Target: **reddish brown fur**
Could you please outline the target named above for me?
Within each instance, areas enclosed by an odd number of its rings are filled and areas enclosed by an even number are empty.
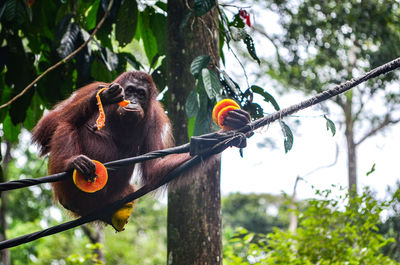
[[[119,105],[115,104],[104,106],[106,117],[106,125],[101,131],[90,129],[95,123],[98,113],[95,95],[99,85],[109,86],[109,84],[96,82],[88,85],[78,90],[42,118],[33,130],[33,141],[39,145],[41,156],[50,153],[49,164],[49,173],[52,174],[69,170],[71,161],[77,156],[82,154],[101,162],[106,162],[139,155],[155,150],[167,148],[173,145],[170,122],[161,105],[156,99],[158,92],[152,79],[148,74],[141,72],[128,72],[119,76],[113,83],[122,83],[126,80],[136,79],[148,84],[151,94],[143,119],[136,121],[128,120],[118,113]],[[52,184],[55,197],[63,206],[78,215],[83,215],[100,208],[112,202],[121,198],[134,191],[134,187],[129,183],[134,169],[134,164],[123,168],[109,171],[109,179],[106,187],[95,193],[91,194],[80,191],[73,183],[72,178],[67,180]],[[144,162],[141,167],[143,183],[153,183],[177,166],[190,157],[186,154],[169,155],[164,158]]]

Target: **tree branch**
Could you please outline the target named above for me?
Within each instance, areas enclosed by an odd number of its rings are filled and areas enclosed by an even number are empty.
[[[320,166],[312,170],[301,177],[301,179],[303,179],[308,176],[322,169],[324,169],[332,167],[337,163],[339,152],[339,147],[337,143],[336,144],[336,148],[335,157],[333,162],[327,165]]]
[[[81,226],[81,228],[87,237],[89,238],[90,242],[94,244],[100,242],[100,236],[93,231],[93,230],[89,228],[87,224],[85,224]]]
[[[85,224],[81,226],[81,228],[89,239],[92,244],[104,244],[104,236],[103,232],[102,227],[98,226],[93,229],[89,228],[88,224]],[[102,262],[98,264],[105,264],[105,259],[103,251],[99,248],[96,247],[93,252],[98,256],[96,257],[98,261]]]
[[[387,126],[391,124],[394,124],[400,122],[400,119],[395,120],[391,120],[389,114],[386,114],[384,120],[374,128],[373,128],[367,133],[358,141],[355,144],[355,146],[357,146],[371,136],[372,136]]]
[[[110,0],[108,7],[104,15],[90,36],[83,44],[70,54],[52,66],[47,69],[40,75],[27,86],[17,95],[7,102],[2,105],[0,105],[0,109],[8,106],[26,93],[31,87],[41,79],[48,73],[69,60],[85,47],[93,38],[107,17],[111,9],[114,0]]]

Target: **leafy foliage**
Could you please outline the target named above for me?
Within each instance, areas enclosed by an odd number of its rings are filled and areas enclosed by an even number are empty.
[[[5,21],[13,23],[15,23],[19,25],[25,22],[27,14],[28,15],[29,15],[27,7],[26,2],[21,0],[8,0],[3,3],[4,5],[1,9],[1,15],[4,16]]]
[[[243,40],[246,45],[248,51],[250,55],[253,59],[257,61],[258,64],[262,63],[261,62],[256,53],[256,51],[253,39],[249,36],[251,35],[247,35]]]
[[[251,90],[255,93],[256,93],[264,97],[264,101],[269,102],[271,103],[276,111],[279,111],[280,109],[280,108],[274,97],[266,91],[260,87],[255,85],[253,85],[252,87],[251,85]]]
[[[192,75],[196,78],[198,78],[200,75],[203,68],[207,67],[210,61],[210,56],[203,55],[195,58],[191,64],[191,68],[190,70]]]
[[[380,223],[379,215],[388,205],[373,198],[370,191],[365,190],[362,195],[355,197],[351,204],[347,204],[347,197],[332,198],[330,189],[325,191],[316,191],[321,199],[312,199],[305,202],[305,210],[296,212],[299,218],[299,226],[294,233],[281,229],[275,229],[272,233],[256,238],[254,233],[250,233],[245,229],[239,229],[235,235],[230,239],[229,244],[224,250],[224,264],[329,264],[400,264],[379,252],[383,247],[394,240],[390,238],[386,239],[376,231]]]
[[[242,227],[253,233],[261,233],[266,234],[272,232],[274,227],[283,228],[287,226],[288,222],[286,218],[287,209],[283,197],[266,194],[250,194],[232,193],[222,198],[222,206],[223,226],[225,231],[227,228],[233,229],[237,227]]]
[[[204,87],[209,99],[216,99],[221,98],[220,96],[221,90],[221,86],[219,80],[219,78],[216,73],[208,69],[203,69],[201,73],[201,75]]]
[[[116,24],[116,38],[119,42],[121,47],[123,47],[130,43],[135,35],[138,21],[138,10],[136,0],[130,1],[124,1],[122,4],[117,17]]]

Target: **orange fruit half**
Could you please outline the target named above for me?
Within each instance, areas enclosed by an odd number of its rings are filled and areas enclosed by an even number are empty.
[[[228,114],[229,111],[236,109],[240,109],[240,107],[234,100],[230,99],[223,99],[217,103],[213,109],[212,117],[214,122],[222,128],[222,129],[227,130],[231,130],[232,128],[225,126],[223,121]]]
[[[89,193],[93,193],[102,189],[106,184],[108,180],[108,175],[106,167],[100,162],[95,160],[91,160],[96,164],[96,168],[95,173],[96,177],[93,182],[89,180],[86,179],[85,176],[76,170],[73,171],[73,181],[76,186],[76,187],[85,192]]]
[[[240,107],[234,100],[230,99],[223,99],[216,104],[213,109],[212,116],[214,122],[219,125],[218,122],[218,113],[224,108],[228,106],[236,106],[237,108],[241,108]]]
[[[217,116],[218,125],[224,130],[231,130],[233,129],[229,127],[225,125],[224,124],[224,120],[228,114],[228,112],[239,108],[235,106],[227,106],[220,110]]]

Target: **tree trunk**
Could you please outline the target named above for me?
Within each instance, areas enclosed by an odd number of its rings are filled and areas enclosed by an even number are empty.
[[[180,177],[185,179],[184,183],[191,183],[168,188],[168,221],[167,236],[168,264],[183,264],[187,265],[194,264],[222,264],[221,219],[220,188],[220,156],[207,161],[205,167],[198,167],[189,174]],[[177,0],[169,0],[167,11],[168,15],[167,22],[168,46],[167,51],[169,100],[168,105],[168,113],[172,121],[176,141],[178,145],[188,142],[187,131],[187,119],[184,106],[188,95],[195,87],[195,80],[190,71],[190,65],[193,59],[200,55],[210,55],[214,64],[218,64],[218,16],[215,8],[209,13],[197,19],[192,15],[189,20],[185,19],[189,12],[188,5],[193,6],[193,1]]]
[[[289,222],[288,231],[294,233],[296,232],[297,227],[298,223],[298,219],[297,215],[295,211],[297,209],[296,202],[296,192],[298,181],[300,180],[300,176],[297,176],[295,182],[294,186],[293,191],[290,202],[289,209],[291,209],[289,216]]]
[[[6,212],[7,196],[6,192],[0,192],[1,203],[0,210],[0,240],[2,241],[7,239],[6,234],[7,225],[6,220]],[[6,149],[5,153],[4,158],[2,161],[2,165],[0,165],[0,182],[6,182],[7,180],[7,175],[8,165],[11,160],[11,143],[8,141],[6,141]],[[10,254],[9,249],[5,249],[0,251],[1,257],[1,264],[4,265],[10,265],[11,263]],[[1,147],[0,149],[0,162],[1,160]]]
[[[357,166],[356,147],[354,141],[354,133],[352,129],[351,131],[347,132],[346,135],[347,146],[348,160],[348,175],[349,189],[349,193],[354,194],[358,193],[357,192]]]
[[[354,122],[353,118],[351,97],[349,97],[344,107],[345,121],[345,127],[346,125],[345,133],[347,145],[348,162],[347,167],[348,165],[348,191],[351,196],[357,194],[357,167],[356,146],[354,138]]]
[[[96,244],[99,243],[103,245],[104,245],[104,232],[102,226],[96,225],[90,226],[87,224],[85,224],[81,226],[81,228],[92,244]],[[106,264],[105,259],[105,257],[103,251],[99,248],[95,248],[94,251],[97,257],[96,256],[97,261],[101,264]]]

